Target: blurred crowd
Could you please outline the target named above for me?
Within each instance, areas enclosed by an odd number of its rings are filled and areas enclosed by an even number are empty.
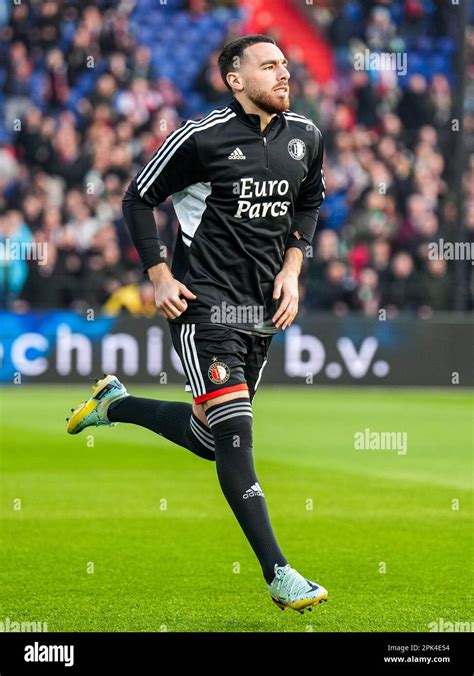
[[[328,156],[326,169],[327,197],[323,205],[314,259],[307,269],[302,291],[305,308],[330,310],[340,314],[355,309],[370,317],[383,308],[393,315],[405,310],[428,318],[433,312],[454,309],[473,310],[473,282],[471,261],[451,261],[431,255],[430,243],[465,240],[474,251],[473,176],[473,158],[464,157],[464,187],[471,200],[466,219],[466,227],[462,227],[460,157],[455,155],[460,123],[452,122],[455,117],[453,85],[457,66],[456,43],[457,18],[445,2],[382,2],[315,2],[313,9],[319,26],[334,46],[339,78],[325,87],[302,77],[300,91],[294,88],[292,108],[316,120],[324,134]],[[408,72],[402,76],[391,70],[356,70],[354,66],[356,55],[383,51],[402,54],[407,51]],[[420,62],[419,73],[409,68]]]
[[[149,49],[129,27],[134,0],[97,0],[92,4],[70,0],[11,4],[10,12],[0,16],[2,99],[0,163],[0,243],[28,242],[48,249],[45,259],[16,259],[0,251],[0,306],[16,310],[66,308],[83,312],[92,307],[114,315],[123,311],[139,316],[154,316],[153,290],[143,273],[122,218],[121,199],[130,179],[182,119],[184,102],[178,87],[159,73]],[[297,46],[287,51],[291,72],[292,110],[315,120],[325,137],[327,197],[323,205],[312,257],[308,259],[301,280],[301,311],[357,312],[374,317],[382,307],[393,313],[410,312],[426,318],[436,311],[473,308],[469,286],[470,264],[460,276],[453,262],[429,258],[429,243],[442,238],[453,241],[459,238],[460,207],[449,176],[453,169],[452,145],[453,85],[447,74],[411,74],[403,88],[395,74],[377,76],[347,67],[352,27],[337,24],[342,17],[325,1],[322,27],[337,52],[337,78],[323,86],[310,77]],[[357,35],[357,48],[383,49],[394,41],[401,28],[390,18],[389,3],[365,3]],[[228,96],[216,72],[214,51],[196,80],[195,88],[211,108],[227,104]],[[179,225],[169,198],[155,213],[160,236],[171,253]],[[474,161],[465,165],[463,180],[467,199],[467,239],[474,234]],[[204,2],[188,2],[188,10],[194,21],[210,7]],[[465,143],[473,152],[473,105]],[[238,35],[242,27],[231,25],[228,39]]]

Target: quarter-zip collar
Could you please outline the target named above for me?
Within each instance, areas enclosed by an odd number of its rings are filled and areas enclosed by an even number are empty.
[[[265,134],[275,125],[281,121],[282,114],[277,113],[270,121],[263,131],[260,128],[260,116],[256,114],[247,113],[237,99],[234,96],[229,106],[246,125],[258,130],[260,133]]]

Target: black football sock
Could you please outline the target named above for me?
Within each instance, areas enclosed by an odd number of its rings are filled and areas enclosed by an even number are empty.
[[[107,416],[110,422],[122,422],[135,424],[146,428],[187,449],[200,457],[213,461],[215,460],[213,435],[209,428],[202,423],[193,413],[191,404],[180,402],[173,402],[137,397],[130,395],[110,404],[107,412]]]
[[[263,574],[267,582],[271,583],[275,576],[274,565],[284,566],[288,563],[280,549],[272,529],[264,495],[257,478],[254,468],[252,442],[252,407],[248,398],[238,398],[209,408],[206,413],[213,435],[215,446],[216,469],[222,490],[242,529],[254,551],[261,565]]]

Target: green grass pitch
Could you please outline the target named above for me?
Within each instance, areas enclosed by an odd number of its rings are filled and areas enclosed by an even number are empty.
[[[257,560],[220,491],[214,465],[146,430],[123,423],[114,428],[90,428],[73,438],[65,434],[65,420],[70,408],[85,399],[91,385],[79,386],[11,386],[1,391],[1,422],[0,505],[1,511],[0,620],[48,622],[48,631],[242,631],[289,632],[428,631],[432,622],[471,622],[469,591],[472,587],[472,506],[471,502],[472,398],[467,391],[294,387],[260,389],[254,401],[254,454],[258,478],[265,492],[275,532],[286,557],[294,567],[329,590],[329,601],[309,613],[281,612],[270,600]],[[385,450],[354,450],[354,433],[365,430],[407,432],[407,455]],[[131,392],[142,396],[190,401],[180,387],[130,387]]]

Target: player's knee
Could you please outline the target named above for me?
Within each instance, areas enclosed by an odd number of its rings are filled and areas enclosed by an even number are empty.
[[[198,419],[201,423],[207,427],[209,427],[206,414],[202,404],[196,404],[194,401],[192,404],[192,409],[194,414]]]
[[[249,449],[252,445],[252,407],[248,397],[239,396],[241,397],[223,401],[207,408],[206,414],[215,442],[216,452],[224,448],[229,449]]]

